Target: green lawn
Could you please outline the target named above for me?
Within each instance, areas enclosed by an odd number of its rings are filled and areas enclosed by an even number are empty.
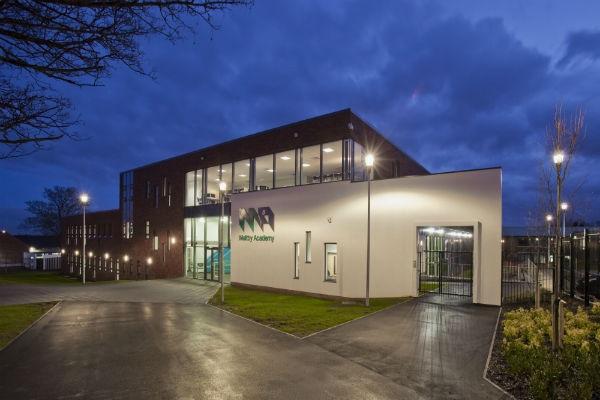
[[[50,302],[46,303],[39,303],[20,305],[8,305],[0,306],[0,349],[7,345],[11,340],[56,304],[55,302]]]
[[[0,273],[0,285],[5,284],[81,284],[81,282],[78,278],[65,276],[59,273],[55,272],[31,271],[17,271],[19,272],[4,273]],[[87,280],[86,283],[95,284],[117,282],[121,281],[100,281],[94,282]]]
[[[369,308],[360,303],[345,304],[339,301],[323,299],[300,295],[292,295],[228,286],[225,290],[225,305],[220,305],[220,291],[211,299],[210,303],[216,306],[261,323],[291,334],[302,337],[310,334],[363,316],[407,300],[407,298],[397,298],[371,299]]]
[[[419,288],[421,292],[430,292],[438,289],[439,288],[439,284],[436,282],[420,282],[420,288]]]

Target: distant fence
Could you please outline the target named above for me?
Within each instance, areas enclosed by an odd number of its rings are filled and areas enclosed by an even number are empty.
[[[516,247],[507,250],[503,249],[502,258],[502,304],[533,302],[535,298],[536,282],[540,285],[541,302],[549,302],[554,289],[555,269],[556,260],[554,242],[543,236],[536,246]],[[559,282],[562,295],[582,299],[587,306],[592,301],[600,300],[600,232],[590,233],[584,231],[561,238],[561,252],[562,266]]]

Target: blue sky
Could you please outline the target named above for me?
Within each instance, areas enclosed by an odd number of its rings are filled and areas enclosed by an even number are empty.
[[[25,215],[24,201],[39,198],[44,187],[58,185],[75,186],[92,194],[94,210],[118,207],[118,172],[278,125],[350,107],[432,172],[498,166],[504,168],[504,224],[525,225],[528,212],[536,206],[540,167],[544,159],[544,133],[552,118],[555,104],[561,103],[568,112],[580,105],[586,111],[587,133],[574,163],[567,195],[572,197],[578,216],[594,222],[600,218],[593,206],[598,200],[600,141],[595,133],[600,124],[600,2],[591,1],[412,1],[256,1],[252,8],[237,8],[219,17],[220,30],[211,32],[205,25],[175,44],[154,36],[141,43],[147,69],[154,71],[154,81],[117,65],[100,88],[55,87],[72,100],[75,114],[80,116],[79,133],[87,139],[79,141],[66,140],[27,158],[0,161],[0,178],[4,189],[0,199],[0,225],[14,232]]]

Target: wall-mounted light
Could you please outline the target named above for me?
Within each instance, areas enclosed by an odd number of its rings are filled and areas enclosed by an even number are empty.
[[[365,157],[365,165],[368,167],[372,167],[374,164],[374,159],[375,161],[374,155],[369,153]]]
[[[153,259],[150,257],[149,256],[146,260],[147,264],[150,265],[153,263]]]
[[[30,252],[35,252],[36,249],[33,247],[29,247],[29,252],[32,253]]]
[[[73,253],[77,256],[79,255],[79,251],[77,250]]]
[[[93,256],[93,252],[90,251],[88,254],[89,257],[92,257]]]
[[[104,259],[108,259],[109,257],[109,253],[104,253]]]
[[[61,254],[65,254],[66,250],[65,252],[65,249],[61,249]]]
[[[171,237],[170,240],[171,244],[175,244],[176,243],[176,239],[175,237]]]
[[[123,261],[127,262],[129,261],[129,257],[127,254],[123,256]]]

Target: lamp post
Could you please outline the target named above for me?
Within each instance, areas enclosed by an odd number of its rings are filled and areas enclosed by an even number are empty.
[[[553,320],[553,329],[552,346],[554,350],[562,346],[561,311],[560,285],[561,283],[561,257],[560,228],[559,228],[561,208],[562,174],[562,166],[565,159],[565,154],[558,148],[553,155],[553,161],[555,165],[556,175],[556,197],[555,244],[556,248],[555,253],[555,263],[552,312]]]
[[[86,264],[85,266],[86,252],[86,230],[85,213],[86,207],[89,202],[89,197],[86,193],[82,193],[79,198],[83,211],[83,227],[82,234],[83,232],[82,253],[82,282],[85,286],[86,281],[85,276],[85,272]]]
[[[365,306],[368,307],[369,305],[370,272],[370,240],[371,198],[371,184],[374,161],[374,156],[371,154],[367,154],[365,158],[365,164],[367,168],[367,173],[368,177],[367,180],[368,184],[367,209],[367,249],[366,272],[366,279]]]
[[[223,239],[223,230],[224,208],[224,202],[225,192],[227,188],[226,182],[220,180],[219,185],[220,199],[221,211],[220,209],[219,229],[219,233],[218,231],[219,239],[219,273],[221,296],[221,303],[224,304],[224,268]]]
[[[567,211],[569,206],[567,202],[562,202],[560,207],[562,211],[562,236],[565,237],[566,235],[566,211]]]

